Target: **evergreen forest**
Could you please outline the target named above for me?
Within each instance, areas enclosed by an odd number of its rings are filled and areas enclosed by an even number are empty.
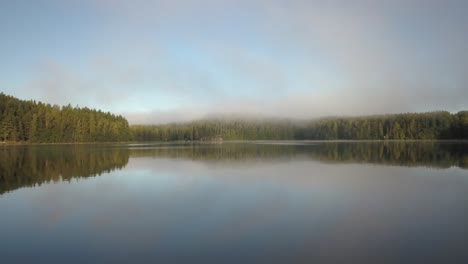
[[[49,143],[68,142],[101,142],[128,141],[134,139],[128,123],[124,117],[88,108],[72,107],[71,105],[63,106],[45,104],[40,102],[20,100],[11,96],[0,93],[0,141],[5,142],[27,142],[34,143],[45,142]]]
[[[356,117],[335,117],[304,121],[304,120],[277,119],[251,120],[234,119],[226,120],[203,120],[177,124],[132,126],[136,141],[164,141],[187,140],[310,140],[433,140],[468,139],[468,111],[462,111],[454,114],[444,111],[434,112],[380,115]]]
[[[468,111],[461,111],[453,114],[446,111],[438,111],[422,113],[413,113],[378,115],[354,117],[332,117],[309,120],[281,119],[270,118],[264,119],[228,118],[224,119],[220,118],[194,121],[190,122],[155,125],[136,125],[130,126],[127,120],[122,116],[85,107],[60,106],[47,104],[40,102],[22,100],[0,93],[0,142],[51,143],[148,141],[196,141],[231,140],[447,140],[468,139]]]

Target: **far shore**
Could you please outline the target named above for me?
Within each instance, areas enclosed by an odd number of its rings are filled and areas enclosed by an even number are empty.
[[[231,143],[254,142],[266,143],[271,142],[310,142],[325,143],[344,142],[342,143],[350,142],[350,143],[354,142],[358,143],[359,142],[365,143],[366,142],[380,142],[384,143],[389,142],[468,142],[468,140],[464,139],[436,139],[432,140],[422,139],[409,139],[407,140],[221,140],[199,140],[177,141],[136,141],[114,142],[38,142],[34,143],[28,142],[0,142],[0,146],[22,146],[45,145],[98,145],[121,144],[146,144],[169,143]]]

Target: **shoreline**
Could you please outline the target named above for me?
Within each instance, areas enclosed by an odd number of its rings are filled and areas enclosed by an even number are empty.
[[[217,140],[210,141],[206,140],[178,141],[134,141],[112,142],[40,142],[36,143],[22,142],[0,142],[0,146],[24,146],[47,145],[99,145],[122,144],[132,144],[147,143],[151,144],[162,143],[226,143],[236,143],[259,142],[259,143],[266,142],[264,143],[273,142],[306,142],[329,143],[353,143],[380,142],[384,143],[391,142],[452,142],[461,142],[468,143],[468,140],[464,139],[436,139],[432,140],[424,139],[393,140],[293,140],[264,140],[261,139],[257,140],[225,140],[221,141]]]

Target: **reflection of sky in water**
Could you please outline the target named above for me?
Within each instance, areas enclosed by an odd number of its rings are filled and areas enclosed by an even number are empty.
[[[149,261],[154,260],[217,261],[300,261],[309,262],[315,260],[344,261],[413,260],[418,261],[448,256],[466,257],[461,248],[468,242],[468,178],[465,170],[454,168],[441,170],[426,168],[391,167],[372,165],[327,164],[303,160],[273,163],[251,163],[247,166],[200,162],[196,161],[147,158],[131,158],[125,169],[93,178],[73,180],[69,183],[44,184],[40,187],[20,189],[0,197],[1,216],[0,221],[0,250],[5,260],[32,260],[36,259],[81,261],[90,257],[99,261]]]

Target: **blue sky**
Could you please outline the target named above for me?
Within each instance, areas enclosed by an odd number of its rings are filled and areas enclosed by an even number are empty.
[[[251,0],[226,1],[204,0],[167,0],[161,1],[139,0],[68,0],[9,0],[0,2],[0,91],[24,99],[34,99],[58,105],[68,104],[91,107],[122,114],[132,123],[160,123],[201,118],[214,114],[239,114],[307,118],[334,115],[356,115],[418,111],[447,110],[453,112],[468,108],[468,1],[405,0],[307,1]]]

